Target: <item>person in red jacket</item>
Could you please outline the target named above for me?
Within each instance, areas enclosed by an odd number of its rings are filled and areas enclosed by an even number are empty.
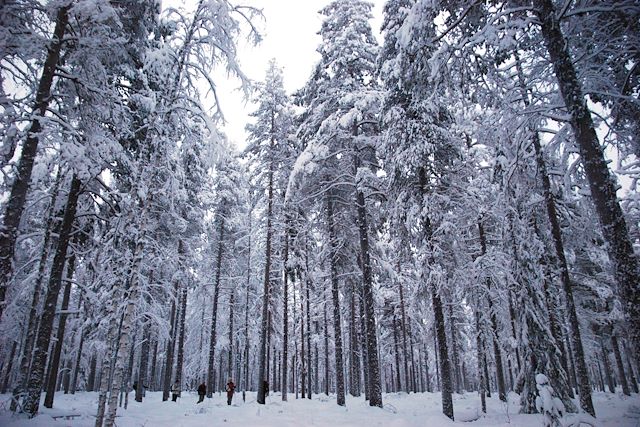
[[[227,397],[227,401],[228,405],[231,405],[232,400],[234,392],[236,387],[231,378],[230,378],[226,386]]]

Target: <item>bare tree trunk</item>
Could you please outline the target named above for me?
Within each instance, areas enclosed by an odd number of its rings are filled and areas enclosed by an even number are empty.
[[[436,333],[438,343],[439,361],[439,365],[441,381],[443,413],[454,421],[452,394],[453,390],[451,379],[451,371],[449,363],[444,317],[441,299],[435,289],[432,289],[432,304],[434,309]]]
[[[132,349],[135,321],[135,310],[138,303],[138,296],[140,284],[139,275],[139,271],[143,256],[144,244],[144,238],[146,219],[146,209],[142,207],[141,217],[138,229],[140,234],[137,236],[134,256],[131,268],[131,274],[129,278],[128,296],[123,316],[119,342],[119,347],[117,357],[111,382],[111,391],[109,396],[107,409],[104,421],[104,427],[114,427],[115,421],[118,395],[117,390],[123,383],[123,376],[125,372],[126,363]]]
[[[316,394],[320,393],[319,370],[319,360],[318,343],[316,340],[314,343],[314,390]],[[320,336],[319,335],[319,330],[318,321],[316,321],[315,324],[316,335]]]
[[[427,346],[425,341],[424,345],[425,365],[424,367],[425,369],[426,392],[432,392],[432,387],[429,374],[429,354],[427,350]]]
[[[251,273],[251,248],[252,226],[252,210],[250,209],[248,213],[248,217],[249,227],[247,248],[248,252],[247,257],[247,265],[246,290],[245,313],[245,319],[244,332],[245,336],[244,359],[244,386],[243,391],[251,389],[249,385],[249,329],[248,324],[250,283]],[[243,401],[245,395],[243,392]]]
[[[215,349],[217,334],[217,312],[219,295],[222,264],[224,247],[224,228],[225,220],[224,216],[226,207],[222,206],[218,219],[218,248],[216,260],[214,287],[214,292],[212,304],[212,317],[210,337],[210,342],[208,366],[207,377],[207,397],[211,399],[215,384],[215,371],[214,367],[215,359]]]
[[[265,374],[268,362],[267,357],[267,344],[269,308],[269,300],[271,269],[271,251],[273,204],[273,180],[274,166],[272,160],[269,166],[268,177],[267,200],[267,223],[265,249],[265,262],[262,313],[259,354],[258,385],[257,402],[260,404],[265,404],[265,382],[267,378]],[[274,146],[276,137],[272,136],[270,142],[272,149]],[[272,112],[272,130],[274,127],[274,118]]]
[[[55,345],[50,361],[51,371],[48,382],[46,386],[46,394],[44,402],[44,406],[48,408],[52,408],[53,404],[60,361],[66,326],[67,313],[70,297],[73,274],[74,274],[76,256],[74,252],[67,262],[67,280],[65,286],[61,308],[62,313],[60,313]]]
[[[360,324],[360,334],[359,338],[360,344],[360,348],[362,352],[363,376],[364,383],[365,401],[369,400],[370,393],[369,372],[367,368],[368,364],[368,351],[365,340],[366,340],[366,335],[367,327],[365,319],[364,310],[364,298],[362,288],[361,286],[358,293],[358,301]]]
[[[409,383],[409,369],[408,364],[407,341],[407,323],[405,307],[403,286],[401,281],[398,281],[400,301],[401,321],[402,334],[404,362],[405,380],[405,390],[408,394],[411,390]],[[415,384],[412,387],[414,392],[416,391]],[[400,269],[398,265],[398,271],[400,274]],[[416,366],[415,365],[412,360],[412,366]],[[412,351],[412,358],[413,360],[413,349]]]
[[[307,364],[305,346],[305,341],[304,302],[303,282],[300,281],[301,290],[300,291],[300,327],[301,349],[300,355],[301,365],[301,395],[302,399],[306,398],[307,387],[306,380],[306,374]]]
[[[459,362],[458,351],[457,336],[455,326],[455,319],[453,315],[453,300],[448,306],[450,336],[452,353],[450,362],[453,366],[453,370],[455,385],[455,389],[456,393],[461,394],[461,379]],[[501,367],[497,368],[501,370]]]
[[[482,331],[479,312],[481,307],[477,307],[474,311],[475,318],[476,332],[477,361],[478,365],[478,381],[479,379],[478,391],[480,395],[482,412],[485,413],[487,412],[486,407],[486,389],[485,382],[484,371],[482,363],[484,359],[483,354],[484,348],[482,344]],[[481,300],[478,297],[478,306]]]
[[[289,234],[290,220],[287,216],[285,223],[285,228],[283,262],[284,275],[283,280],[283,347],[282,370],[282,401],[287,401],[288,362],[288,339],[289,341],[288,325],[289,321],[288,316],[288,281],[290,274],[288,265],[289,261]]]
[[[38,410],[41,390],[45,380],[44,375],[45,363],[51,336],[58,296],[62,281],[62,277],[73,224],[75,218],[81,182],[75,175],[71,183],[66,208],[60,229],[57,249],[53,260],[38,332],[34,350],[33,360],[31,364],[32,370],[28,383],[27,392],[23,406],[25,412],[34,417]]]
[[[338,273],[336,263],[337,253],[332,194],[327,194],[327,222],[329,237],[330,253],[329,257],[331,281],[331,290],[333,306],[334,333],[335,353],[335,366],[336,382],[337,404],[341,406],[345,405],[344,379],[343,356],[341,316],[339,296]]]
[[[306,261],[306,278],[305,282],[306,298],[306,307],[307,311],[306,315],[307,327],[307,347],[308,355],[307,353],[308,367],[308,399],[312,399],[312,378],[311,359],[312,361],[311,352],[311,323],[310,294],[311,280],[308,268],[308,255]],[[314,370],[315,372],[317,369],[317,365]]]
[[[177,354],[176,371],[176,377],[175,382],[180,385],[180,390],[184,389],[183,385],[182,376],[184,355],[184,351],[185,333],[186,335],[185,327],[187,300],[188,293],[186,279],[182,286],[182,295],[180,300],[181,302],[180,316],[178,332],[179,333]]]
[[[42,250],[39,262],[37,276],[35,281],[33,294],[27,322],[27,327],[21,353],[19,369],[16,385],[13,391],[13,399],[11,403],[11,410],[15,411],[17,407],[17,403],[23,396],[26,391],[33,352],[33,347],[37,333],[38,323],[38,317],[37,315],[44,277],[50,250],[52,246],[50,242],[52,233],[59,233],[59,221],[55,218],[58,216],[55,210],[56,203],[59,189],[59,185],[62,180],[62,174],[58,173],[52,192],[52,197],[49,209],[49,215],[44,232],[44,237],[42,246]]]
[[[11,376],[13,363],[18,343],[15,339],[12,344],[10,353],[4,377],[3,378],[2,387],[0,393],[4,394],[7,390],[9,385],[9,381]]]
[[[591,194],[602,229],[602,233],[608,244],[609,255],[615,267],[615,274],[620,296],[623,303],[636,353],[640,354],[640,293],[638,263],[628,232],[626,221],[616,195],[616,186],[608,168],[602,148],[599,142],[591,116],[583,95],[581,86],[568,50],[568,43],[562,33],[553,2],[549,0],[534,0],[535,13],[540,21],[542,35],[550,57],[564,102],[571,116],[571,125],[579,148],[582,161],[589,184]],[[591,401],[588,379],[582,365],[584,357],[577,354],[577,358],[581,406],[591,414],[595,414]],[[582,348],[574,329],[574,351],[578,353]],[[571,319],[572,328],[577,329],[579,324]],[[568,293],[567,303],[572,304],[572,294]]]
[[[379,366],[378,353],[377,331],[376,324],[371,265],[369,250],[369,242],[365,200],[363,192],[357,189],[356,194],[357,225],[359,230],[361,257],[361,263],[363,278],[363,288],[365,321],[367,326],[366,335],[366,339],[368,359],[367,367],[369,375],[370,390],[369,391],[369,402],[370,406],[383,407]],[[360,160],[357,154],[354,158],[356,173],[360,165]]]
[[[395,381],[391,381],[394,385],[394,392],[398,392],[401,388],[400,358],[399,345],[398,340],[396,315],[394,310],[392,317],[393,340],[393,344],[395,360]]]
[[[234,321],[235,295],[235,290],[233,287],[230,294],[229,311],[229,333],[228,337],[229,341],[228,362],[227,373],[228,378],[233,378],[233,358],[234,350],[233,346],[234,326]],[[235,379],[236,382],[239,382],[238,379]]]
[[[84,322],[81,316],[80,318],[80,325],[78,330],[79,340],[78,348],[76,352],[76,356],[75,361],[73,365],[73,373],[71,377],[70,394],[75,394],[77,387],[78,378],[81,361],[85,335],[84,326]],[[80,316],[83,304],[83,298],[82,293],[79,298],[78,305],[78,312]]]
[[[357,329],[357,322],[359,317],[356,310],[355,299],[356,293],[355,284],[352,283],[350,295],[350,320],[348,328],[349,328],[349,373],[349,391],[352,396],[359,396],[360,392],[359,388],[360,384],[360,376],[359,355]]]
[[[158,383],[156,377],[157,366],[158,346],[159,345],[157,333],[154,342],[151,369],[149,381],[150,382],[149,386],[149,390],[154,391],[158,391]]]
[[[326,301],[323,305],[324,317],[324,364],[325,372],[324,389],[325,395],[329,396],[329,332],[328,327]]]
[[[49,45],[37,90],[31,124],[26,132],[27,136],[22,147],[20,160],[17,165],[16,175],[11,187],[11,191],[7,201],[2,224],[0,228],[0,321],[4,310],[6,290],[12,275],[12,266],[19,225],[24,209],[42,128],[41,121],[45,115],[51,99],[50,93],[58,62],[68,21],[68,12],[71,6],[70,2],[60,7],[57,12],[53,36]],[[32,401],[29,406],[32,411],[34,406]],[[34,408],[37,412],[37,403]]]
[[[110,383],[112,363],[112,359],[115,355],[115,350],[118,345],[118,338],[119,322],[115,313],[114,304],[115,294],[114,296],[107,305],[107,314],[106,318],[111,319],[107,336],[107,343],[109,347],[107,354],[104,355],[102,363],[102,374],[100,380],[98,404],[95,427],[102,427],[106,405],[107,395],[110,390]],[[94,364],[95,362],[95,355],[94,357]]]
[[[164,369],[163,390],[162,401],[167,401],[169,398],[172,378],[175,343],[177,324],[177,306],[179,298],[178,293],[178,280],[174,280],[174,284],[173,288],[170,315],[170,331],[166,346]]]
[[[611,342],[613,349],[619,375],[620,383],[622,387],[623,394],[630,396],[631,394],[625,372],[619,345],[616,333],[614,332],[611,336]]]
[[[492,332],[492,338],[496,368],[496,375],[499,399],[504,402],[507,402],[506,390],[503,367],[502,354],[499,343],[498,326],[496,314],[493,305],[493,301],[490,294],[487,297],[489,308]],[[484,228],[482,223],[478,223],[478,227],[481,246],[481,254],[485,255],[487,251],[486,238]],[[487,278],[486,283],[488,291],[491,292],[491,280]]]
[[[633,366],[631,362],[631,357],[630,350],[625,340],[623,340],[623,346],[626,358],[627,366],[629,374],[631,386],[634,393],[639,393],[639,389],[636,375],[634,371]]]
[[[132,372],[133,368],[135,351],[136,334],[135,331],[132,337],[129,354],[129,359],[127,365],[126,373],[123,377],[120,390],[120,407],[123,407],[123,399],[124,397],[124,409],[126,410],[128,407],[129,394],[131,386],[130,384],[132,377]]]
[[[135,391],[135,399],[138,403],[143,401],[145,383],[148,383],[147,377],[147,373],[149,354],[150,328],[150,322],[145,321],[143,327],[143,335],[139,361],[137,384]]]

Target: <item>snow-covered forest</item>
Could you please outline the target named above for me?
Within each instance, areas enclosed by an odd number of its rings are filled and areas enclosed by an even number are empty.
[[[640,250],[640,3],[636,0],[386,0],[380,29],[372,27],[373,4],[363,0],[327,0],[319,12],[319,56],[305,84],[294,92],[285,91],[284,72],[274,56],[260,82],[250,79],[239,58],[242,48],[260,43],[265,22],[260,8],[234,0],[198,0],[181,5],[150,0],[0,0],[0,424],[53,425],[55,413],[73,425],[183,425],[161,417],[180,407],[179,421],[204,426],[222,412],[225,420],[263,410],[266,418],[245,418],[243,425],[304,425],[322,411],[355,425],[439,425],[469,420],[476,425],[636,425],[640,416],[640,266],[635,251]],[[247,140],[235,145],[224,133],[224,99],[218,95],[230,78],[244,90],[233,95],[248,99]],[[219,396],[236,387],[231,409]],[[206,400],[198,407],[194,396],[200,385]]]

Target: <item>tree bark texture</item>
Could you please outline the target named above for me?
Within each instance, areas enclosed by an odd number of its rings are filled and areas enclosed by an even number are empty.
[[[16,169],[16,174],[6,206],[2,225],[0,229],[0,321],[2,318],[6,292],[12,273],[12,266],[16,240],[30,182],[42,128],[41,121],[45,115],[51,99],[50,93],[59,59],[68,22],[68,12],[71,7],[70,3],[60,7],[57,12],[53,36],[48,48],[36,95],[32,121],[27,132],[27,136],[22,148],[21,157]]]
[[[224,217],[224,206],[218,219],[218,247],[216,261],[214,285],[214,291],[212,305],[212,313],[209,354],[207,376],[207,397],[210,398],[212,397],[215,385],[215,366],[215,351],[217,332],[217,314],[220,286],[220,282],[222,266],[224,246],[224,226],[225,222]]]
[[[571,125],[578,146],[594,204],[602,229],[602,233],[608,244],[609,255],[614,265],[619,295],[623,303],[636,353],[640,355],[640,287],[638,263],[629,235],[626,222],[616,194],[616,185],[609,171],[602,147],[599,142],[591,116],[585,100],[579,80],[568,50],[568,43],[561,30],[554,5],[551,0],[533,0],[536,14],[540,22],[543,39],[550,57],[564,102],[571,116]],[[579,378],[581,390],[588,382],[588,378]],[[586,400],[580,404],[587,405],[584,409],[591,413]],[[581,399],[587,397],[586,389],[581,392]],[[585,370],[578,367],[582,377]],[[577,344],[575,350],[579,351]],[[567,300],[571,299],[568,294]]]
[[[265,404],[265,386],[264,382],[267,380],[266,373],[268,361],[267,358],[267,337],[268,333],[269,301],[271,266],[271,251],[272,229],[273,203],[273,162],[271,162],[268,174],[267,203],[267,221],[266,228],[264,281],[263,288],[262,315],[260,335],[258,370],[258,385],[257,402],[260,404]],[[274,136],[270,139],[272,148],[274,144]],[[272,116],[272,125],[274,120]]]
[[[35,343],[34,353],[31,365],[31,372],[27,388],[27,393],[23,407],[25,412],[34,417],[38,410],[41,390],[45,380],[44,375],[45,363],[50,342],[58,297],[61,286],[67,251],[70,241],[72,228],[76,213],[78,199],[81,188],[81,181],[75,175],[72,179],[65,211],[59,233],[58,243],[52,264],[42,314],[40,320],[40,325]]]
[[[329,257],[331,281],[331,291],[333,307],[334,333],[336,386],[337,404],[341,406],[345,406],[345,393],[342,338],[341,313],[340,308],[338,274],[336,262],[337,253],[336,240],[335,224],[332,195],[330,193],[327,197],[327,222],[329,237],[330,253]]]
[[[56,340],[50,363],[52,368],[46,387],[46,393],[44,402],[44,406],[52,409],[56,387],[57,379],[65,333],[68,307],[70,298],[72,282],[75,266],[76,257],[73,253],[67,262],[67,275],[61,307],[62,312],[59,316],[59,320],[56,337]]]

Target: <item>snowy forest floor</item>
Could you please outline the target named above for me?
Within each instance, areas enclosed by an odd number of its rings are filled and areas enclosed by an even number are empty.
[[[233,406],[227,406],[225,394],[217,394],[197,405],[197,394],[189,392],[184,393],[177,403],[161,401],[161,392],[148,393],[143,403],[134,402],[131,392],[128,410],[119,408],[116,425],[120,427],[173,427],[226,426],[242,427],[259,426],[268,427],[305,426],[394,427],[425,426],[432,427],[452,425],[462,426],[521,427],[537,427],[542,425],[541,415],[518,415],[518,396],[514,394],[509,395],[509,405],[502,404],[495,396],[487,400],[488,413],[479,419],[480,403],[476,393],[455,395],[454,403],[456,422],[452,422],[441,414],[440,393],[420,393],[416,394],[392,393],[383,395],[384,409],[369,407],[363,398],[347,397],[347,407],[336,406],[335,399],[322,395],[315,395],[312,401],[297,399],[290,393],[288,402],[282,402],[280,394],[271,395],[264,406],[256,404],[256,393],[248,393],[246,402],[242,401],[241,393],[235,394]],[[41,406],[40,414],[33,419],[17,416],[8,411],[8,395],[0,395],[0,426],[23,427],[77,427],[94,426],[98,394],[81,392],[74,395],[57,394],[54,409],[48,409]],[[636,394],[626,397],[619,393],[615,395],[596,392],[594,398],[599,424],[604,427],[640,427],[640,395]],[[57,419],[52,418],[66,415],[81,415],[73,420]]]

